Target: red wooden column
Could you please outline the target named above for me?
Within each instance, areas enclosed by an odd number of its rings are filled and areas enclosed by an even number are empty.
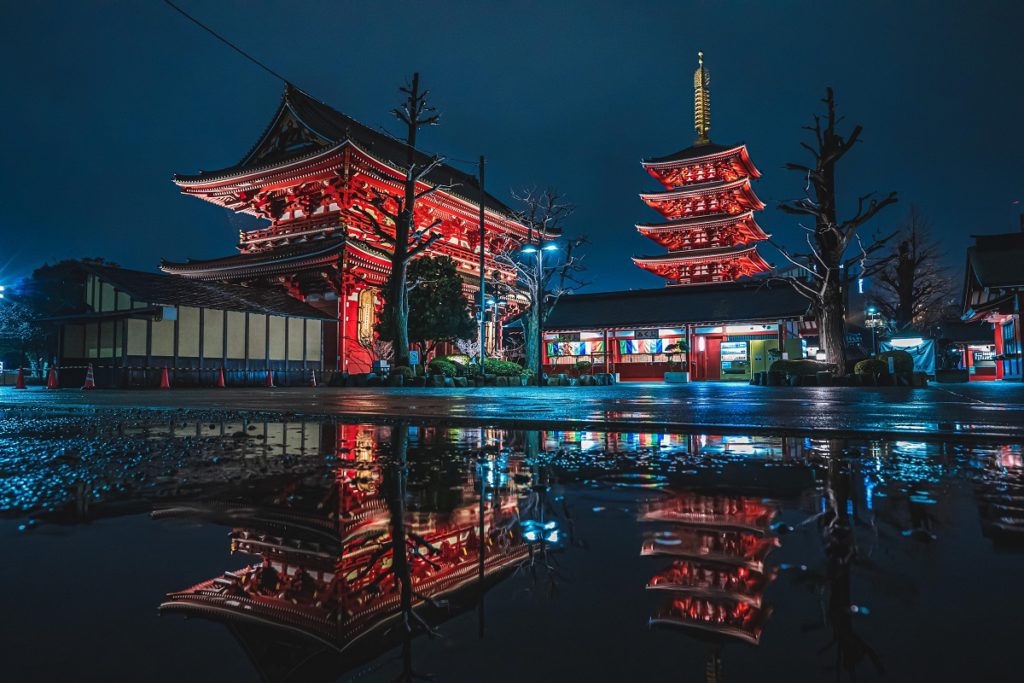
[[[608,346],[608,330],[601,330],[604,334],[604,374],[606,375],[610,372],[608,369],[608,354],[612,351]]]

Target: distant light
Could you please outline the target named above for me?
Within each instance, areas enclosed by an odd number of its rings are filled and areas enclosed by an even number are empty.
[[[532,245],[526,245],[521,248],[520,252],[527,254],[532,254],[538,251],[536,247]]]
[[[868,307],[867,312],[870,314],[875,314],[877,311],[876,307],[872,306]]]
[[[826,352],[822,349],[819,349],[815,354],[815,359],[818,361],[825,361],[827,358]]]
[[[552,243],[548,243],[541,248],[546,251],[553,251],[558,249],[558,248],[557,244]]]
[[[923,338],[917,337],[910,338],[891,339],[891,346],[898,348],[905,348],[919,346],[924,342]]]
[[[862,278],[858,278],[858,293],[863,295],[864,291],[864,279]]]

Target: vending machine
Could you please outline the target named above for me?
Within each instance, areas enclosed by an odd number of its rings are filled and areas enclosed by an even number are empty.
[[[750,379],[750,365],[747,341],[722,341],[721,346],[721,379],[727,381],[746,381]]]

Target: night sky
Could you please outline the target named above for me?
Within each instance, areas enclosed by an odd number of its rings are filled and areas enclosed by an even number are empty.
[[[285,2],[180,0],[179,4],[316,97],[372,126],[399,132],[388,112],[398,101],[397,85],[418,69],[443,115],[442,125],[421,135],[423,149],[466,161],[488,156],[488,189],[505,200],[511,187],[554,185],[579,207],[568,230],[589,234],[591,291],[656,286],[663,282],[630,264],[629,255],[662,253],[659,246],[636,233],[634,223],[660,219],[636,195],[660,187],[639,165],[641,157],[665,155],[692,144],[692,77],[699,48],[712,75],[712,141],[746,143],[763,176],[754,189],[769,208],[758,217],[763,227],[788,244],[803,238],[794,220],[775,209],[778,201],[801,194],[802,179],[781,165],[806,157],[798,145],[827,85],[835,87],[841,113],[864,126],[863,142],[841,167],[849,214],[856,193],[898,190],[901,203],[883,212],[873,227],[893,228],[916,203],[947,244],[947,258],[959,273],[970,234],[1016,231],[1017,199],[1024,199],[1020,122],[1024,106],[1021,41],[1024,7],[1022,2],[681,2],[540,1],[536,2]],[[27,2],[6,1],[0,35],[4,100],[0,178],[7,199],[0,223],[0,280],[10,281],[42,263],[70,257],[103,256],[130,268],[155,269],[160,259],[206,258],[234,253],[238,230],[260,222],[178,194],[170,175],[225,167],[239,161],[269,122],[283,85],[157,0]],[[767,245],[760,250],[776,266],[783,260]]]

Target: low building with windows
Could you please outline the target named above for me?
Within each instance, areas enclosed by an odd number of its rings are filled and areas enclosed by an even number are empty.
[[[967,249],[966,275],[963,298],[963,320],[968,322],[983,321],[993,324],[994,337],[992,345],[975,345],[968,347],[969,354],[967,360],[971,380],[1022,379],[1022,344],[1021,311],[1024,306],[1024,219],[1022,219],[1022,231],[1017,233],[974,236],[975,245]]]
[[[546,319],[544,337],[544,369],[551,374],[564,373],[579,361],[592,362],[595,370],[617,374],[622,381],[661,381],[667,372],[687,372],[692,380],[750,381],[751,373],[768,370],[772,360],[803,358],[801,330],[810,320],[809,302],[785,283],[751,282],[653,289],[563,296]]]
[[[309,381],[311,371],[325,369],[324,342],[325,328],[336,323],[333,316],[292,297],[285,290],[196,281],[169,275],[89,264],[82,266],[83,312],[53,320],[59,324],[59,350],[62,381],[66,387],[84,377],[85,366],[93,364],[99,386],[153,385],[166,367],[176,385],[212,385],[223,368],[230,383],[263,382],[269,369],[278,383]]]

